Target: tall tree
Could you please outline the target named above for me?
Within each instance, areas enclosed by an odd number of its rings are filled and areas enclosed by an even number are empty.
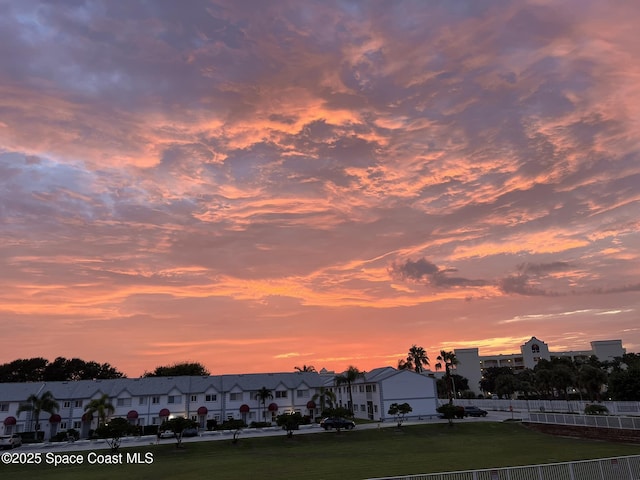
[[[98,427],[105,425],[107,417],[115,412],[115,407],[109,400],[108,394],[103,394],[100,398],[91,400],[85,407],[85,411],[92,419],[95,413],[98,418]]]
[[[107,363],[102,364],[92,361],[87,362],[77,358],[67,359],[63,357],[57,357],[52,363],[41,357],[26,359],[20,359],[0,365],[0,382],[20,382],[65,381],[124,378],[124,374]]]
[[[406,360],[406,364],[412,365],[413,370],[417,373],[421,373],[424,369],[424,367],[429,365],[429,360],[426,351],[423,347],[418,346],[414,344],[409,350],[407,356]]]
[[[608,380],[606,372],[602,369],[590,364],[584,364],[579,367],[577,380],[580,388],[585,391],[591,401],[600,401],[602,389]]]
[[[329,389],[324,387],[320,387],[317,393],[313,395],[312,400],[315,401],[318,399],[321,413],[325,411],[326,409],[330,409],[334,407],[336,399],[335,393]]]
[[[397,368],[399,370],[413,370],[414,368],[412,363],[411,360],[405,359],[401,359],[398,361]]]
[[[483,372],[483,376],[480,382],[480,387],[483,392],[488,393],[496,393],[496,379],[501,375],[507,375],[513,373],[511,368],[507,367],[489,367]]]
[[[353,416],[353,406],[352,385],[357,379],[364,376],[366,372],[362,372],[357,368],[353,366],[349,366],[346,372],[342,374],[335,377],[335,381],[338,386],[346,384],[348,389],[349,397],[349,408],[348,408]]]
[[[272,390],[269,389],[263,386],[256,394],[256,399],[260,400],[263,406],[263,421],[266,421],[266,401],[270,399],[273,399],[273,395]]]
[[[48,364],[44,370],[42,381],[71,381],[97,379],[105,379],[124,378],[124,374],[120,372],[107,363],[102,364],[92,361],[87,362],[81,359],[77,358],[68,359],[64,357],[57,357],[54,361]]]
[[[24,411],[28,411],[32,413],[32,417],[35,422],[34,439],[38,439],[39,422],[40,416],[43,411],[51,414],[56,413],[59,409],[59,405],[50,391],[45,391],[42,395],[32,394],[27,398],[26,403],[20,405],[17,410],[17,415]]]
[[[436,365],[436,370],[440,369],[445,368],[445,377],[447,386],[447,390],[449,402],[450,405],[453,404],[453,390],[454,390],[452,374],[451,370],[459,363],[454,352],[450,351],[441,350],[440,354],[437,358],[438,362]]]
[[[35,357],[37,358],[22,359],[18,359],[11,362],[0,365],[0,382],[35,382],[43,380],[43,373],[49,361],[41,357]]]
[[[179,376],[209,376],[210,374],[209,370],[203,365],[197,362],[180,362],[165,366],[157,366],[153,372],[146,372],[142,375],[145,377],[156,377]]]
[[[614,401],[640,401],[640,366],[633,366],[625,370],[622,369],[612,372],[609,378],[608,389],[608,393]]]

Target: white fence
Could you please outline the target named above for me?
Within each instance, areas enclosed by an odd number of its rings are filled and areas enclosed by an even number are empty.
[[[531,412],[527,414],[529,422],[537,423],[556,424],[606,428],[623,429],[629,429],[640,430],[640,417],[627,417],[615,416],[593,415],[558,414],[548,413],[541,413]]]
[[[594,403],[594,402],[575,400],[568,401],[564,400],[536,400],[484,399],[456,399],[455,404],[463,406],[474,405],[487,410],[493,410],[508,411],[511,406],[515,411],[538,412],[556,412],[583,413],[586,406]],[[623,402],[606,401],[597,404],[606,406],[611,415],[636,415],[640,416],[640,402],[635,401]],[[447,401],[445,400],[440,400],[441,403]]]
[[[475,470],[426,474],[380,478],[375,480],[640,480],[640,455],[560,463]]]

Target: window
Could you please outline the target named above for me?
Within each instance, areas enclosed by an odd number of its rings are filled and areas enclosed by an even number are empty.
[[[377,413],[378,411],[378,405],[374,405],[374,412]]]
[[[361,404],[360,407],[361,411],[364,412],[366,411],[366,406],[363,404]]]
[[[61,422],[60,425],[60,430],[66,430],[67,428],[67,422]]]
[[[9,411],[9,404],[7,403],[0,403],[0,411],[5,412]]]
[[[297,390],[297,398],[308,398],[309,396],[309,390],[307,389],[303,389],[301,390]]]
[[[180,395],[173,395],[168,396],[168,403],[171,404],[181,403],[182,401],[182,396]]]
[[[120,398],[118,399],[117,400],[117,405],[118,407],[127,406],[131,406],[131,398]]]
[[[190,400],[192,402],[197,402],[197,395],[191,395]]]
[[[73,424],[73,428],[77,430],[82,428],[82,425],[80,421],[74,421]]]
[[[362,393],[364,392],[364,385],[360,385],[359,388],[359,392]]]
[[[205,401],[208,402],[213,402],[217,401],[217,395],[213,394],[209,394],[205,395]]]
[[[147,403],[147,397],[139,397],[139,405],[146,405]]]
[[[74,407],[77,408],[81,408],[83,403],[82,400],[76,400],[74,404]]]
[[[288,398],[288,391],[284,390],[286,391],[276,391],[275,394],[275,398]]]
[[[153,396],[152,399],[152,404],[159,404],[160,402],[160,397],[158,396]]]
[[[237,392],[239,393],[230,393],[230,401],[238,401],[242,400],[243,396],[243,393],[241,392]]]
[[[69,401],[64,401],[63,404],[63,408],[70,408],[70,406],[71,402]]]
[[[151,420],[151,424],[154,425],[158,425],[159,423],[159,418],[157,417],[152,417]]]
[[[540,352],[540,349],[539,345],[535,344],[534,343],[531,347],[532,353],[536,354]]]

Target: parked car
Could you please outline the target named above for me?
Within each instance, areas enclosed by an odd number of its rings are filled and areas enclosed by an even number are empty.
[[[5,435],[0,436],[0,447],[4,449],[10,449],[18,447],[22,445],[22,436],[15,434]]]
[[[182,437],[193,437],[198,436],[198,429],[196,428],[185,428],[182,433]]]
[[[169,438],[173,438],[175,437],[175,433],[171,430],[165,430],[161,432],[160,431],[159,438],[164,439]]]
[[[488,412],[475,406],[468,406],[464,408],[464,415],[466,416],[479,417],[486,417]]]
[[[355,428],[355,422],[344,418],[325,418],[320,422],[320,426],[326,430],[328,430],[331,428],[336,428],[345,429],[349,430]]]

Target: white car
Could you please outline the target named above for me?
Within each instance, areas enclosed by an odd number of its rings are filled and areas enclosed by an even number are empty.
[[[5,435],[0,436],[0,447],[4,449],[10,449],[18,447],[22,445],[22,436],[15,434]]]
[[[175,433],[171,430],[165,430],[160,433],[159,438],[165,439],[168,438],[173,438],[175,437]]]

